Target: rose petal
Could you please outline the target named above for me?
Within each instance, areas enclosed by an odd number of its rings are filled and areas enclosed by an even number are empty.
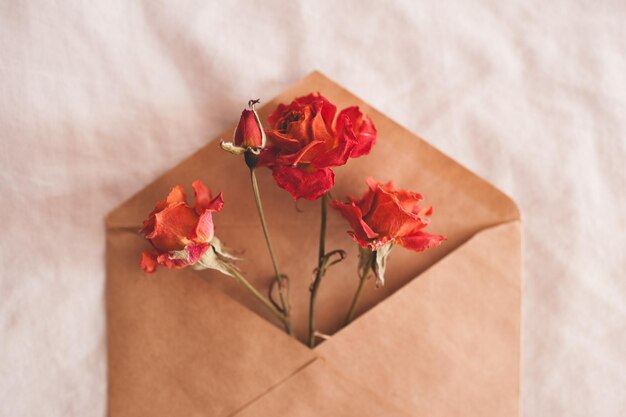
[[[273,127],[277,124],[278,120],[282,117],[289,107],[289,106],[286,105],[282,103],[280,103],[274,111],[269,115],[268,120],[269,125]]]
[[[309,142],[311,138],[309,127],[312,116],[311,108],[303,108],[303,109],[291,112],[286,114],[284,119],[280,121],[280,126],[279,127],[281,131],[298,140],[300,146],[302,146]]]
[[[186,249],[188,253],[188,264],[191,265],[196,263],[204,254],[211,246],[209,243],[202,243],[194,245],[187,245]]]
[[[373,145],[376,143],[377,131],[372,121],[368,116],[364,116],[357,106],[352,106],[341,111],[338,116],[336,129],[338,132],[342,130],[347,119],[351,122],[351,127],[357,140],[357,144],[352,152],[351,157],[358,157],[364,155],[369,154]]]
[[[247,147],[247,148],[256,147],[261,148],[264,144],[264,136],[262,128],[258,122],[254,110],[243,109],[242,113],[234,135],[233,141],[236,146]]]
[[[432,206],[425,206],[417,211],[416,213],[419,217],[423,217],[432,215],[433,214],[433,210]]]
[[[367,247],[368,241],[377,237],[379,235],[369,227],[363,220],[361,209],[354,204],[355,203],[347,204],[335,200],[332,203],[333,208],[337,209],[348,222],[353,230],[354,236],[361,245],[362,246]],[[365,241],[365,245],[361,243]]]
[[[194,191],[195,197],[195,210],[198,215],[202,214],[208,207],[212,198],[211,193],[207,186],[198,179],[192,182],[192,187]]]
[[[291,193],[294,199],[303,198],[309,200],[315,200],[331,189],[334,184],[334,173],[329,168],[319,169],[311,171],[303,169],[285,166],[275,166],[272,172],[274,178],[279,186]]]
[[[155,214],[160,212],[169,206],[179,203],[186,203],[186,197],[185,192],[183,186],[178,185],[173,187],[165,200],[161,200],[157,202],[152,212],[151,212],[146,220],[144,220],[142,227],[139,232],[145,236],[153,233],[156,220],[155,218]]]
[[[443,236],[428,233],[424,232],[418,231],[413,234],[395,239],[398,244],[408,249],[419,252],[423,251],[430,248],[433,248],[440,245],[444,241],[448,239]]]
[[[266,149],[272,149],[275,153],[279,153],[281,151],[288,153],[293,153],[298,151],[302,145],[299,140],[288,135],[281,133],[276,130],[267,130],[266,133],[270,143],[270,146]],[[268,152],[262,152],[263,154]]]
[[[306,96],[299,97],[294,100],[299,106],[307,106],[312,105],[321,114],[326,124],[330,126],[331,125],[336,113],[336,106],[330,102],[327,98],[323,96],[319,93],[314,94],[312,93]]]
[[[217,197],[210,201],[209,205],[208,205],[207,209],[212,211],[215,212],[219,212],[223,209],[224,205],[223,193],[221,192],[220,192]]]
[[[351,128],[351,123],[347,120],[343,125],[343,129],[338,133],[336,146],[331,150],[321,155],[313,161],[313,165],[320,168],[325,167],[341,166],[346,164],[357,143],[357,141]]]
[[[367,185],[370,190],[375,191],[379,186],[383,186],[383,184],[379,182],[375,179],[372,177],[368,177],[366,180]],[[393,185],[391,181],[387,183],[386,187],[390,188],[391,190],[393,187]]]
[[[195,236],[193,240],[198,243],[199,242],[210,242],[214,235],[214,224],[212,218],[212,211],[208,208],[200,217],[197,224],[195,231]]]
[[[407,210],[401,205],[397,197],[390,192],[385,190],[379,186],[375,192],[374,201],[372,204],[372,209],[364,217],[364,221],[374,230],[381,234],[393,237],[401,236],[417,228],[425,227],[425,225],[418,216]]]
[[[158,264],[166,267],[172,269],[179,269],[183,268],[188,265],[188,261],[181,259],[172,259],[169,254],[170,253],[165,252],[160,254],[157,258]]]
[[[357,129],[356,134],[358,141],[358,143],[353,152],[351,157],[355,158],[361,156],[366,155],[370,153],[372,148],[376,143],[377,137],[377,131],[371,119],[367,116],[365,116],[359,128]]]
[[[186,195],[184,189],[184,187],[180,185],[176,185],[178,186],[173,187],[169,194],[168,195],[166,201],[168,205],[172,205],[173,204],[182,202],[185,203],[186,201]]]
[[[280,153],[280,149],[277,147],[270,146],[261,151],[259,155],[258,164],[257,166],[262,167],[260,166],[274,167],[276,159]],[[269,133],[267,137],[270,137]]]
[[[297,152],[293,153],[294,154],[281,155],[275,158],[276,162],[285,165],[289,165],[294,166],[300,162],[305,163],[310,163],[312,159],[319,154],[324,151],[324,147],[325,143],[321,141],[314,141],[303,147]]]
[[[362,247],[365,248],[370,248],[370,244],[368,241],[361,238],[354,232],[352,231],[347,231],[348,235],[358,244]]]
[[[181,250],[186,244],[190,243],[190,239],[195,235],[195,231],[198,220],[198,216],[193,209],[184,203],[178,203],[169,207],[155,215],[155,226],[153,232],[146,236],[156,248],[162,251]]]
[[[311,128],[311,136],[310,140],[317,141],[321,141],[327,144],[327,148],[331,148],[335,146],[335,133],[332,127],[332,117],[329,122],[322,113],[320,109],[316,114],[312,115],[312,119],[310,124]],[[333,118],[334,116],[334,110],[333,112]]]
[[[154,251],[142,251],[141,256],[140,263],[140,267],[147,273],[152,273],[156,270],[157,264],[157,259],[158,253]]]

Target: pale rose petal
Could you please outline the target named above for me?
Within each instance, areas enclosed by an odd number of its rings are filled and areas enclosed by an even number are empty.
[[[194,241],[198,243],[203,242],[210,242],[214,235],[214,224],[212,218],[212,211],[208,209],[200,216],[197,224],[195,232],[195,236]]]
[[[204,254],[211,246],[209,243],[200,243],[202,244],[191,245],[187,246],[186,249],[188,253],[188,258],[187,260],[189,265],[195,264]]]

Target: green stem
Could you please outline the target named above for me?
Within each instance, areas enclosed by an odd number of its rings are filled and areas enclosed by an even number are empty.
[[[315,278],[310,290],[309,322],[309,332],[308,343],[310,348],[315,348],[315,304],[318,290],[323,276],[325,272],[324,270],[326,258],[325,257],[325,242],[326,230],[327,208],[328,195],[326,192],[321,199],[321,220],[319,246],[319,250],[318,265]]]
[[[228,264],[224,264],[224,266],[233,277],[248,290],[250,291],[252,295],[264,304],[281,322],[285,323],[286,318],[284,314],[277,309],[269,300],[256,290],[238,270],[232,266]]]
[[[265,239],[272,263],[275,275],[275,279],[278,289],[281,306],[284,312],[284,318],[285,330],[289,335],[293,335],[290,317],[289,295],[284,293],[288,290],[288,286],[283,285],[277,262],[274,253],[265,218],[258,185],[255,173],[255,168],[250,168],[250,173],[252,186],[255,198],[256,205],[259,216],[264,234]]]
[[[362,274],[360,276],[360,281],[356,292],[351,305],[345,321],[344,325],[348,325],[352,321],[354,314],[366,280],[368,271],[367,270]]]

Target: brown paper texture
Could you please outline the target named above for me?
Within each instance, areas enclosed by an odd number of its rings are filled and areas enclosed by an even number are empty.
[[[514,203],[501,192],[316,71],[259,110],[262,121],[279,102],[287,102],[299,95],[320,91],[340,108],[357,105],[374,120],[380,136],[370,155],[349,161],[347,166],[336,169],[335,199],[363,194],[367,175],[422,193],[435,210],[429,230],[449,237],[443,246],[418,254],[397,247],[390,256],[386,287],[378,289],[369,281],[360,303],[360,318],[338,333],[359,280],[356,275],[357,247],[345,233],[349,226],[336,212],[329,210],[327,249],[345,249],[349,258],[328,271],[318,294],[317,329],[334,336],[312,351],[286,335],[264,308],[228,277],[213,271],[161,270],[146,276],[138,267],[139,252],[149,246],[136,232],[156,201],[163,198],[176,183],[187,187],[198,177],[215,192],[224,191],[225,210],[214,216],[217,236],[245,259],[239,265],[259,291],[266,292],[273,278],[249,183],[248,171],[242,159],[223,152],[215,139],[112,212],[107,219],[107,317],[109,360],[109,408],[111,416],[174,416],[321,415],[440,415],[513,416],[519,414],[519,333],[521,278],[519,213]],[[301,341],[307,336],[308,291],[317,254],[320,202],[300,201],[297,207],[288,193],[276,186],[267,169],[258,169],[259,185],[280,268],[290,277],[295,331]],[[231,138],[234,126],[221,137]]]

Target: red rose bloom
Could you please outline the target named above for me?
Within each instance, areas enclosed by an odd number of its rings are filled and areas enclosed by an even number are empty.
[[[349,107],[340,112],[333,126],[337,107],[318,93],[297,98],[288,105],[280,104],[268,119],[270,127],[266,132],[269,139],[269,146],[261,153],[259,164],[270,168],[278,185],[291,193],[295,199],[301,198],[315,200],[331,189],[334,184],[334,174],[331,167],[344,165],[349,158],[368,154],[376,140],[376,130],[370,118],[362,114],[357,107]]]
[[[375,251],[388,244],[396,244],[418,252],[437,246],[447,238],[442,236],[428,233],[421,231],[428,225],[430,220],[428,216],[432,214],[432,207],[428,206],[420,208],[419,204],[423,199],[422,195],[408,191],[395,189],[390,181],[385,185],[379,183],[370,177],[367,181],[369,188],[361,199],[349,198],[349,204],[333,200],[333,207],[340,211],[350,224],[353,230],[348,232],[358,244],[365,248]]]
[[[183,187],[179,185],[173,188],[165,200],[159,201],[150,215],[143,223],[143,227],[140,231],[152,244],[154,251],[142,251],[140,265],[146,272],[154,272],[158,264],[171,268],[180,268],[194,264],[200,259],[211,246],[211,242],[214,237],[214,227],[211,213],[221,211],[223,207],[222,193],[213,199],[209,190],[201,181],[197,180],[192,183],[195,195],[195,208],[188,205]]]

